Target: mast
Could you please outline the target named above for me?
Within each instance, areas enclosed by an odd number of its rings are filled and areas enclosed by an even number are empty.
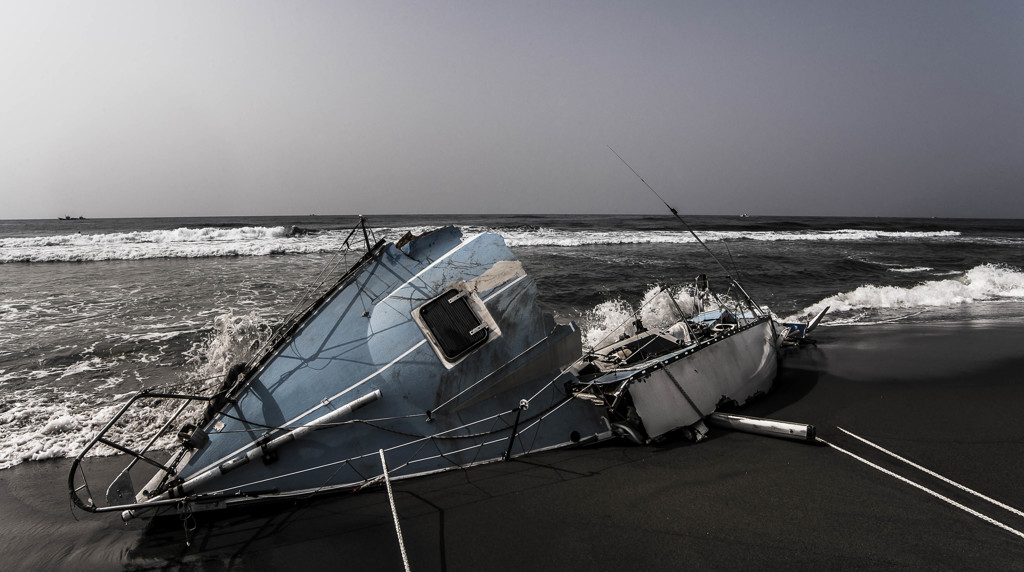
[[[678,213],[678,211],[673,207],[654,189],[653,189],[639,173],[628,164],[624,158],[620,155],[608,144],[608,149],[628,167],[641,181],[669,210],[673,215],[689,232],[695,239],[708,253],[723,270],[726,274],[729,281],[736,286],[743,296],[745,301],[754,313],[758,315],[764,315],[760,308],[743,288],[738,281],[732,278],[730,271]]]

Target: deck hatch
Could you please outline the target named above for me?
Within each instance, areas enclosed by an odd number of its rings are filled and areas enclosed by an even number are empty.
[[[452,362],[488,340],[488,328],[471,308],[468,297],[460,290],[453,288],[431,301],[423,305],[419,310],[419,316],[432,335],[434,340],[447,360]]]

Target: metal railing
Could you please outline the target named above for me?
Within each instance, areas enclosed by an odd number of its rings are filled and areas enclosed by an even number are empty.
[[[151,465],[172,478],[175,474],[173,467],[185,451],[183,446],[178,457],[169,463],[158,461],[150,452],[151,448],[193,401],[211,401],[215,397],[199,395],[167,393],[144,390],[130,398],[113,417],[85,447],[74,460],[69,471],[68,483],[70,498],[74,505],[87,512],[102,512],[119,511],[136,507],[134,488],[131,483],[129,471],[140,461]],[[143,400],[156,400],[158,399],[182,400],[183,402],[177,409],[155,433],[140,451],[135,450],[108,438],[107,434],[136,403]],[[132,457],[128,464],[111,483],[106,492],[107,506],[100,506],[96,504],[81,462],[97,444],[105,445]],[[80,472],[82,476],[82,485],[76,485],[76,476]],[[119,502],[127,496],[131,498],[131,502],[127,503]],[[80,494],[84,490],[87,496],[84,500]]]

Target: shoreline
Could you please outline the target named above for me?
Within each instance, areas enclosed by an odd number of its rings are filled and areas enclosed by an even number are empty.
[[[824,445],[815,445],[713,429],[708,440],[695,445],[674,437],[654,446],[633,446],[618,442],[538,454],[513,461],[392,483],[412,570],[587,570],[764,569],[1011,569],[1024,563],[1024,538]],[[990,323],[906,324],[822,328],[814,333],[819,343],[786,356],[772,393],[738,411],[742,414],[811,423],[823,439],[1017,531],[1024,531],[1024,519],[876,451],[840,430],[844,428],[952,480],[1017,509],[1024,509],[1024,422],[1017,411],[1024,398],[1024,353],[1018,347],[1024,324]],[[0,472],[0,537],[10,569],[61,569],[94,570],[185,568],[273,569],[301,565],[392,570],[402,566],[386,494],[382,489],[217,513],[196,513],[189,547],[179,518],[144,519],[124,526],[116,514],[71,514],[65,485],[70,459],[25,463]],[[92,463],[120,468],[121,457],[92,459]]]

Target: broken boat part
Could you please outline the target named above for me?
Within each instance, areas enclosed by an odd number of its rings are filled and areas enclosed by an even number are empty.
[[[807,336],[815,330],[831,307],[827,305],[807,323],[783,323],[782,326],[786,328],[786,334],[785,343],[792,345],[802,345],[808,343],[816,343]]]
[[[706,420],[709,425],[755,434],[810,442],[815,442],[816,431],[814,425],[725,413],[717,412],[709,415]]]

